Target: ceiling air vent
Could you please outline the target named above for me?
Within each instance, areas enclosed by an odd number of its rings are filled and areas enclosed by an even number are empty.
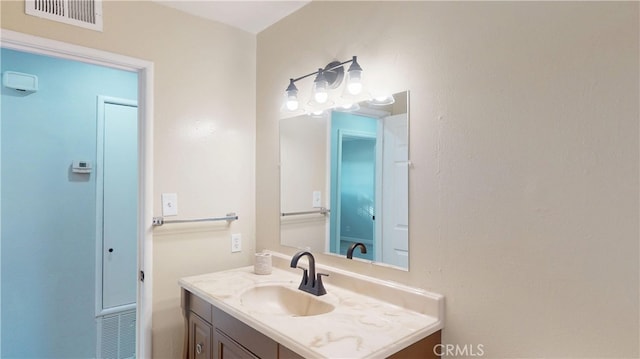
[[[25,0],[25,10],[26,14],[60,22],[99,31],[102,31],[102,0]]]

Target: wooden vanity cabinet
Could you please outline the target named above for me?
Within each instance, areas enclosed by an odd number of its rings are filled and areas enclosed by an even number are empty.
[[[182,289],[182,307],[185,320],[185,329],[183,359],[304,359],[302,356],[283,346],[237,319],[186,290]],[[441,342],[440,331],[388,357],[393,359],[412,358],[438,358],[433,351],[434,346]]]
[[[183,359],[251,359],[255,358],[272,359],[304,359],[300,356],[247,325],[188,291],[182,289],[182,307],[185,320],[185,329]]]

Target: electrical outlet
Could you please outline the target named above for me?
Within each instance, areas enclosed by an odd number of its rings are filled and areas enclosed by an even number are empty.
[[[242,244],[241,235],[240,233],[236,233],[231,235],[231,251],[232,253],[237,252],[241,252],[242,248]]]

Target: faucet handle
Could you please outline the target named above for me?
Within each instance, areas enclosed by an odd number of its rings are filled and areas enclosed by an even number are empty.
[[[324,287],[322,280],[322,276],[329,276],[329,274],[319,272],[318,274],[317,272],[317,277],[314,290],[314,294],[318,296],[320,296],[326,294],[326,290]]]

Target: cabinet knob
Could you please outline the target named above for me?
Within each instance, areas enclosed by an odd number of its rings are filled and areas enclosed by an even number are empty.
[[[197,344],[196,347],[196,354],[198,354],[198,355],[202,353],[202,348],[203,350],[202,344]]]
[[[113,253],[114,249],[113,248],[109,248],[108,251],[109,253]]]

